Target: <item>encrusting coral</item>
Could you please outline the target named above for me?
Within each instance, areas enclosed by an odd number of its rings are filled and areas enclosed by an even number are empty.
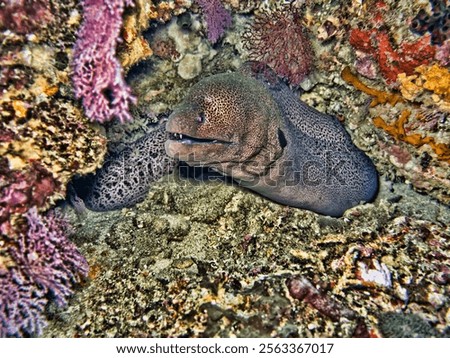
[[[190,0],[165,1],[155,2],[151,0],[134,0],[133,7],[129,7],[124,15],[122,33],[123,43],[119,44],[117,54],[121,64],[125,70],[138,63],[151,57],[154,51],[154,44],[148,42],[148,39],[144,36],[144,32],[154,23],[165,23],[170,21],[172,17],[182,14],[190,4]]]
[[[406,134],[405,129],[405,125],[408,121],[408,119],[411,114],[410,110],[404,110],[398,119],[392,124],[387,124],[381,117],[377,117],[372,120],[375,126],[382,129],[387,133],[394,137],[396,140],[400,141],[419,147],[426,144],[430,146],[436,154],[439,159],[450,163],[450,148],[447,144],[441,143],[436,143],[436,140],[432,137],[427,136],[425,137],[419,134]]]
[[[424,38],[412,43],[403,43],[396,49],[389,38],[389,35],[376,29],[368,30],[353,29],[350,33],[349,41],[354,48],[362,52],[366,53],[375,58],[379,66],[380,70],[389,85],[396,82],[397,76],[401,73],[411,74],[415,68],[423,64],[429,64],[435,53],[435,49],[428,44],[428,39]]]
[[[369,87],[359,80],[357,76],[353,74],[347,65],[341,72],[341,76],[344,80],[346,82],[354,87],[359,90],[373,97],[374,97],[370,105],[372,107],[381,104],[388,103],[393,106],[399,102],[403,102],[402,97],[396,94],[385,91],[382,91]]]
[[[410,109],[405,109],[397,120],[393,124],[388,124],[384,119],[378,116],[372,120],[375,126],[382,129],[397,140],[419,147],[426,144],[430,146],[440,160],[450,162],[450,147],[444,143],[438,143],[435,138],[428,136],[424,136],[418,133],[412,134],[407,134],[405,130],[405,126],[411,114]],[[448,98],[450,84],[445,75],[448,75],[448,71],[435,65],[426,70],[426,66],[420,66],[415,70],[423,75],[422,81],[416,81],[425,89],[432,89],[435,94],[440,94]],[[399,95],[374,89],[367,86],[363,83],[346,67],[341,74],[342,78],[348,83],[367,94],[375,98],[371,103],[372,107],[381,104],[388,103],[393,106],[400,102],[406,101]],[[419,86],[414,84],[416,89],[415,94],[411,94],[411,89],[401,91],[407,93],[406,99],[411,100],[415,99],[420,89]],[[400,80],[408,78],[403,75],[399,75]],[[407,87],[405,80],[401,88]]]
[[[69,103],[57,99],[53,97],[47,97],[45,102],[37,103],[33,96],[25,97],[21,95],[22,100],[18,100],[16,96],[8,99],[4,97],[0,104],[0,108],[4,120],[1,125],[0,130],[3,139],[0,145],[1,165],[0,198],[0,218],[1,233],[12,234],[15,219],[9,215],[25,213],[29,207],[37,206],[41,211],[47,209],[58,200],[65,197],[66,185],[74,174],[82,175],[93,171],[99,167],[106,151],[106,140],[96,128],[92,127],[82,115],[80,111]],[[23,198],[12,200],[12,191],[22,192]],[[26,190],[31,190],[28,195]]]
[[[399,88],[404,98],[410,101],[416,101],[418,97],[426,93],[428,97],[426,104],[434,105],[446,112],[450,112],[450,70],[435,64],[431,66],[427,66],[423,65],[418,67],[414,70],[414,74],[408,76],[405,74],[400,74],[397,79],[399,83]]]
[[[350,44],[355,50],[368,56],[375,61],[383,77],[389,86],[394,86],[398,75],[403,72],[409,75],[413,72],[415,68],[423,64],[430,64],[435,56],[436,48],[430,44],[427,36],[413,41],[396,41],[396,37],[388,31],[391,27],[386,24],[392,10],[391,6],[386,1],[381,0],[372,2],[370,10],[366,13],[372,15],[367,19],[368,24],[361,28],[361,26],[351,28],[348,34],[348,39]]]

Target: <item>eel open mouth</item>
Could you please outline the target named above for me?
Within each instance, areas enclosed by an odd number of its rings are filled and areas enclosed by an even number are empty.
[[[226,141],[216,139],[200,138],[192,137],[184,134],[178,133],[169,133],[169,140],[171,140],[176,141],[180,143],[189,145],[200,144],[222,144],[229,145],[234,143]]]

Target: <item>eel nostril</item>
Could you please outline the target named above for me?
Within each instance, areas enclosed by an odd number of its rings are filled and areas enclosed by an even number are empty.
[[[196,119],[197,121],[197,123],[201,124],[206,122],[206,118],[204,112],[200,112]]]

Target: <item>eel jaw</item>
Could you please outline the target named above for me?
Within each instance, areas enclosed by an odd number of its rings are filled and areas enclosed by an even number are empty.
[[[174,133],[168,132],[169,137],[168,141],[175,141],[185,145],[192,145],[213,144],[220,144],[229,145],[234,144],[231,142],[217,139],[201,138],[193,137],[185,134],[179,133]]]
[[[199,163],[206,164],[207,158],[210,158],[213,153],[217,154],[224,151],[228,147],[236,143],[217,139],[199,138],[180,133],[168,132],[168,138],[165,143],[165,147],[166,151],[169,156],[183,161],[195,163],[198,161]]]

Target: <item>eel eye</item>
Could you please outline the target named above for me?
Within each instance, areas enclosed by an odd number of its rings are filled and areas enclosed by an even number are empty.
[[[204,113],[202,112],[200,112],[196,119],[197,121],[197,123],[201,124],[206,122],[206,118]]]

